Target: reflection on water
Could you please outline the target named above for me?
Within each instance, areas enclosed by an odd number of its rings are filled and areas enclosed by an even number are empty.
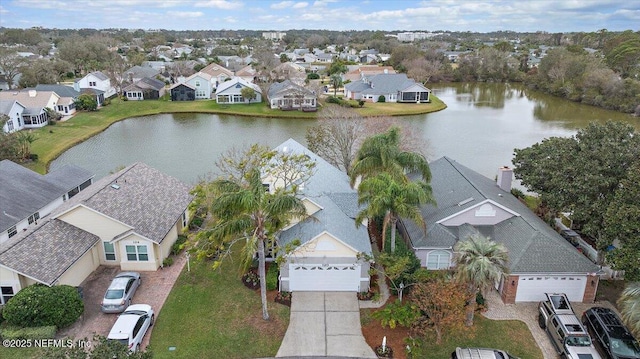
[[[514,148],[525,148],[550,136],[570,136],[591,121],[615,120],[630,123],[640,130],[640,119],[627,115],[575,103],[532,91],[516,84],[446,84],[432,86],[433,93],[447,104],[447,109],[436,113],[398,118],[415,127],[415,135],[425,138],[430,144],[430,160],[447,156],[491,178],[495,177],[498,167],[511,164]],[[67,163],[72,163],[94,172],[97,179],[121,166],[142,161],[190,184],[215,170],[214,162],[226,149],[258,142],[273,147],[291,137],[304,144],[306,129],[316,124],[316,120],[294,119],[272,119],[203,114],[165,114],[128,119],[115,124],[105,131],[63,153],[50,167],[55,168]]]

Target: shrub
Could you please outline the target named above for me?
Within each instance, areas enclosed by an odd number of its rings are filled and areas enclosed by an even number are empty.
[[[525,198],[525,195],[523,191],[521,190],[516,188],[512,188],[510,191],[512,195],[516,197],[516,198],[523,199]]]
[[[276,290],[278,286],[278,274],[279,272],[277,264],[273,263],[271,263],[268,270],[266,274],[266,289],[269,290]]]
[[[386,99],[384,95],[380,95],[378,98],[378,102],[384,102],[382,103],[386,102]]]
[[[341,102],[341,101],[338,97],[332,96],[328,96],[326,100],[327,104],[328,103],[340,104]]]
[[[163,260],[163,266],[167,266],[166,267],[170,266],[174,263],[174,259],[172,257],[168,257]]]
[[[361,109],[364,105],[365,103],[365,101],[361,99],[359,100],[358,101],[358,105]]]
[[[200,217],[194,217],[191,221],[188,228],[192,230],[200,228],[204,222],[204,219]]]
[[[5,306],[3,312],[3,316],[6,320],[8,324],[25,327],[54,326],[58,328],[63,328],[75,322],[80,316],[84,310],[84,306],[79,294],[78,290],[74,287],[66,285],[58,285],[50,287],[40,284],[37,284],[27,287],[19,291]]]
[[[315,80],[320,79],[320,75],[316,73],[310,73],[307,75],[307,79],[311,80]]]
[[[107,99],[105,99],[102,104],[102,106],[107,106],[111,104],[111,99],[109,98]]]
[[[185,235],[178,235],[176,242],[172,245],[171,254],[176,255],[180,253],[182,251],[184,247],[184,243],[186,242],[187,238]]]
[[[407,328],[411,326],[420,316],[420,313],[416,305],[409,302],[401,302],[397,299],[395,302],[388,304],[383,308],[373,313],[372,312],[372,317],[381,321],[382,328],[388,326],[393,330],[397,325]]]
[[[43,339],[51,339],[55,337],[56,331],[56,326],[27,327],[7,326],[0,329],[0,336],[4,339],[28,339],[32,340]]]

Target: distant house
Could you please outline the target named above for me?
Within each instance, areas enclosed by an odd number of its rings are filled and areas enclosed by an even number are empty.
[[[128,86],[123,89],[124,95],[128,100],[135,100],[133,101],[141,100],[158,99],[164,95],[165,91],[165,83],[159,80],[152,78],[144,78]]]
[[[214,87],[215,81],[211,75],[207,73],[203,72],[198,72],[184,79],[184,83],[192,87],[195,91],[195,99],[211,99],[214,92]],[[212,85],[212,81],[214,82]]]
[[[371,77],[378,74],[394,74],[396,73],[395,69],[391,66],[365,65],[349,65],[349,71],[342,76],[344,81],[348,81],[353,82],[361,80],[363,77]]]
[[[218,85],[226,80],[231,78],[234,76],[233,72],[224,67],[216,63],[212,63],[200,70],[202,72],[212,76],[212,83],[215,89]]]
[[[130,84],[133,84],[145,78],[154,78],[160,74],[161,72],[151,67],[141,66],[136,65],[124,72],[124,81]]]
[[[22,118],[26,107],[16,100],[0,100],[0,114],[8,116],[8,118],[2,129],[6,133],[11,133],[20,130],[24,128],[24,123]]]
[[[329,53],[321,53],[316,55],[316,62],[327,63],[332,63],[333,61],[334,55]]]
[[[252,83],[256,80],[256,76],[257,72],[251,65],[247,65],[236,72],[234,76],[239,77],[248,82]]]
[[[64,116],[68,116],[76,113],[75,102],[81,94],[73,88],[69,86],[53,84],[38,84],[35,88],[36,91],[51,91],[57,94],[60,98],[55,110],[59,113]]]
[[[296,84],[289,80],[286,80],[280,83],[274,83],[269,87],[268,94],[268,98],[271,108],[274,109],[278,108],[282,110],[296,110],[315,111],[317,108],[317,97],[316,93],[299,85]]]
[[[234,77],[234,78],[219,85],[215,94],[217,103],[222,104],[235,104],[239,103],[262,102],[262,91],[258,85],[248,82],[240,77]],[[256,94],[256,98],[250,101],[242,96],[241,92],[243,88],[252,88]]]
[[[196,90],[191,85],[184,83],[176,83],[170,87],[169,92],[170,90],[170,96],[172,101],[191,101],[195,100],[196,96]]]
[[[404,74],[388,74],[384,73],[369,77],[363,75],[361,80],[350,83],[345,86],[344,93],[346,98],[357,100],[363,100],[371,102],[378,102],[380,97],[384,97],[385,102],[414,103],[426,103],[430,102],[430,94],[431,90],[420,84],[410,79]]]
[[[8,299],[27,286],[38,283],[50,286],[61,284],[79,286],[99,265],[114,266],[123,271],[154,271],[163,266],[163,260],[169,256],[171,248],[177,238],[188,226],[189,216],[188,207],[193,198],[189,186],[142,163],[135,163],[116,173],[100,179],[52,211],[46,218],[42,218],[27,229],[16,234],[0,245],[0,285],[2,289],[2,301]],[[62,198],[63,192],[57,197]]]
[[[29,90],[24,92],[6,91],[0,91],[0,100],[15,100],[25,107],[22,113],[23,128],[38,128],[47,125],[49,117],[46,111],[46,107],[54,111],[56,110],[60,97],[51,91],[45,91]]]
[[[272,78],[279,82],[283,81],[288,80],[300,86],[304,86],[306,78],[306,72],[304,67],[300,65],[290,62],[285,62],[275,67],[272,71]]]
[[[104,98],[110,98],[116,94],[116,90],[111,84],[110,78],[103,73],[99,71],[95,71],[88,74],[82,78],[76,81],[73,86],[74,90],[81,92],[85,89],[94,89],[99,90],[104,92]]]

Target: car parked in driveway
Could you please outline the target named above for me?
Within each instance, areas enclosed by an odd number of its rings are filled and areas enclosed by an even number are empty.
[[[118,313],[123,312],[126,308],[130,306],[134,295],[141,283],[141,277],[139,273],[135,272],[122,272],[115,276],[105,293],[105,294],[101,303],[101,310],[105,313]]]
[[[451,355],[451,359],[519,359],[513,356],[502,350],[497,349],[481,348],[462,348],[458,347]]]
[[[127,346],[130,351],[134,352],[139,351],[144,336],[148,330],[154,323],[154,312],[150,305],[146,304],[135,304],[128,307],[118,318],[107,336],[107,340],[117,341]]]
[[[584,324],[587,328],[598,347],[608,358],[615,359],[640,359],[640,346],[638,342],[624,325],[621,320],[612,309],[601,307],[594,307],[589,309],[583,314],[582,319]]]

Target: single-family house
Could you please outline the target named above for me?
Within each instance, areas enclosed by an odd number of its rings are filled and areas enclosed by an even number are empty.
[[[93,89],[103,91],[104,95],[104,98],[109,98],[116,95],[116,89],[112,86],[110,78],[106,75],[100,71],[95,71],[88,74],[82,78],[74,82],[73,88],[77,91],[82,93],[84,89]]]
[[[185,83],[176,83],[169,88],[171,100],[174,101],[194,101],[196,97],[196,89],[190,85]]]
[[[281,291],[344,291],[363,292],[369,290],[370,280],[369,272],[370,264],[362,255],[373,255],[366,225],[356,226],[355,219],[359,209],[357,191],[350,186],[349,177],[344,173],[294,140],[289,139],[277,147],[278,151],[295,154],[307,155],[316,165],[310,178],[303,183],[298,184],[302,190],[302,200],[307,210],[307,217],[297,219],[277,235],[277,243],[280,249],[299,241],[298,245],[290,252],[284,255],[285,260],[280,264],[279,286]],[[266,183],[272,191],[274,183]]]
[[[4,242],[18,234],[26,230],[40,219],[47,217],[53,210],[89,186],[93,179],[93,174],[76,166],[68,165],[44,175],[37,173],[9,160],[1,160],[0,165],[0,198],[2,205],[0,216],[0,243]]]
[[[273,83],[269,88],[268,93],[268,100],[272,109],[292,110],[315,111],[317,108],[317,94],[314,92],[289,80],[284,80],[286,81]]]
[[[145,78],[154,78],[160,74],[161,72],[151,67],[144,66],[140,66],[136,65],[124,72],[123,77],[124,75],[124,81],[130,84],[133,84]]]
[[[77,91],[73,88],[69,86],[54,84],[38,84],[35,88],[36,91],[51,91],[57,94],[60,98],[56,106],[56,111],[60,114],[64,116],[70,116],[76,112],[75,101],[77,100],[81,93]]]
[[[114,266],[124,271],[155,271],[161,266],[180,233],[187,227],[189,218],[188,207],[192,200],[189,186],[142,163],[135,163],[118,172],[97,181],[54,210],[47,218],[41,218],[36,225],[0,244],[0,285],[8,297],[29,285],[40,283],[50,286],[60,284],[79,286],[99,265]]]
[[[329,53],[320,53],[316,55],[316,61],[314,62],[328,63],[332,63],[334,58],[334,55]]]
[[[165,83],[159,80],[152,78],[147,77],[140,80],[128,86],[123,89],[124,96],[129,100],[135,100],[133,101],[141,100],[158,99],[164,95],[165,91]]]
[[[259,86],[243,79],[239,77],[233,77],[231,80],[221,83],[216,90],[215,94],[216,100],[218,104],[234,104],[241,103],[262,102],[262,91]],[[257,98],[251,100],[244,98],[241,93],[243,88],[250,88],[254,90]]]
[[[6,133],[11,133],[20,130],[24,128],[24,123],[22,118],[26,107],[16,100],[8,100],[0,99],[0,115],[5,115],[8,117],[6,122],[3,125],[2,130]]]
[[[203,72],[198,72],[184,79],[184,83],[190,86],[195,89],[195,99],[211,99],[214,92],[214,88],[215,80],[210,74]],[[214,82],[212,85],[212,81]]]
[[[275,67],[272,71],[271,77],[276,81],[280,82],[285,80],[289,80],[294,83],[300,86],[304,86],[306,78],[306,71],[304,67],[298,64],[290,62],[285,62]]]
[[[251,65],[247,65],[236,72],[234,76],[239,77],[248,82],[252,83],[256,80],[256,76],[257,72]]]
[[[386,102],[411,103],[429,103],[431,90],[411,79],[407,78],[406,74],[393,74],[383,73],[370,76],[363,75],[361,80],[349,83],[345,85],[344,90],[345,97],[352,99],[358,100],[362,99],[371,102],[378,102],[382,95]]]
[[[598,267],[510,193],[513,173],[509,167],[500,168],[495,182],[445,156],[430,163],[432,189],[437,205],[425,205],[420,209],[426,225],[426,229],[407,219],[401,219],[400,231],[414,250],[424,268],[435,270],[451,268],[455,244],[475,236],[483,236],[504,245],[508,251],[509,259],[508,265],[509,271],[495,286],[505,303],[543,301],[546,292],[564,292],[572,302],[594,302],[598,283]]]
[[[21,92],[13,91],[0,91],[0,100],[14,100],[20,102],[25,108],[22,114],[23,128],[37,128],[42,127],[48,124],[49,118],[45,108],[55,111],[57,107],[60,97],[51,91],[45,91],[29,90]]]
[[[365,65],[364,65],[349,65],[348,67],[349,71],[342,75],[343,81],[355,82],[360,80],[364,77],[371,77],[378,74],[396,74],[395,68],[394,70],[392,66]]]
[[[216,63],[211,63],[199,71],[212,76],[212,82],[215,89],[221,83],[228,79],[232,78],[234,76],[233,72],[222,66]]]

